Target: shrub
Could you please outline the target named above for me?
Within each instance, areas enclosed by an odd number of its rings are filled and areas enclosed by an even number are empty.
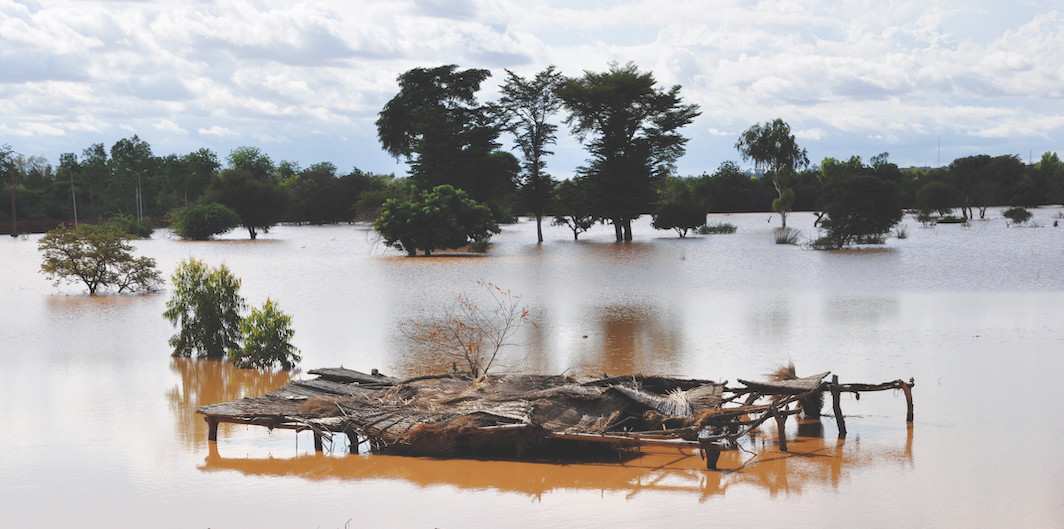
[[[172,219],[171,230],[184,239],[201,240],[207,240],[216,235],[227,232],[240,225],[241,220],[238,214],[228,207],[218,203],[191,206],[175,210],[171,215]]]
[[[732,234],[736,232],[738,228],[734,225],[729,223],[718,223],[712,226],[708,225],[703,225],[698,228],[698,233],[703,235],[710,234]]]
[[[136,220],[131,216],[126,214],[122,214],[111,218],[104,222],[103,226],[107,228],[123,232],[138,238],[150,238],[154,230],[153,224],[148,220]]]
[[[191,258],[180,264],[171,279],[174,287],[173,296],[167,301],[164,316],[175,326],[179,326],[181,330],[168,341],[174,349],[173,356],[200,356],[210,358],[223,358],[228,350],[236,348],[241,337],[239,313],[245,305],[244,299],[239,295],[240,280],[234,277],[224,265],[211,270],[201,261]]]
[[[1008,220],[1007,225],[1012,224],[1023,224],[1027,222],[1032,218],[1033,214],[1025,208],[1021,206],[1015,206],[1006,210],[1001,214]]]
[[[291,327],[291,317],[280,311],[272,300],[268,299],[262,308],[254,308],[249,316],[241,321],[239,326],[244,338],[243,348],[230,350],[229,357],[233,364],[240,368],[270,369],[277,363],[284,370],[292,369],[301,359],[299,352],[290,342],[294,332]]]
[[[809,243],[810,247],[816,250],[834,250],[842,248],[842,242],[830,236],[821,236]]]
[[[776,244],[797,244],[800,231],[792,228],[778,228],[774,230],[774,237]]]

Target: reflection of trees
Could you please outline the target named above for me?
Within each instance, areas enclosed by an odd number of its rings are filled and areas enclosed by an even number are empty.
[[[766,431],[747,445],[756,455],[741,451],[725,451],[718,463],[722,471],[708,471],[697,454],[659,448],[620,464],[553,464],[549,462],[528,462],[414,458],[397,456],[367,455],[334,456],[310,455],[287,459],[222,458],[216,450],[207,457],[201,470],[236,470],[248,475],[265,476],[294,476],[312,480],[339,479],[343,480],[402,479],[416,486],[447,485],[474,490],[493,489],[524,494],[537,498],[552,491],[572,489],[623,492],[630,497],[645,491],[667,491],[692,494],[703,500],[726,492],[729,487],[740,485],[754,486],[770,493],[800,494],[806,486],[838,486],[849,473],[870,466],[897,463],[908,465],[912,463],[912,429],[910,425],[906,444],[902,449],[800,434],[789,441],[789,453],[776,451],[774,432]],[[816,426],[807,423],[804,429],[816,431]]]
[[[258,396],[275,390],[289,381],[291,373],[284,371],[276,372],[236,368],[228,362],[223,361],[183,358],[171,358],[171,370],[181,375],[181,382],[166,394],[174,415],[178,431],[184,442],[192,447],[207,441],[207,425],[203,418],[195,413],[201,405],[237,400],[247,396]]]
[[[594,340],[590,345],[591,349],[580,362],[579,368],[584,371],[603,372],[610,374],[656,373],[674,366],[676,355],[683,343],[682,331],[677,322],[673,321],[657,307],[641,305],[621,305],[600,308],[597,322],[587,322],[588,328],[598,322],[601,329],[601,335],[589,337]]]

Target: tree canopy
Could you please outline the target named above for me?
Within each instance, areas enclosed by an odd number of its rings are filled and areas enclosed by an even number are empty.
[[[111,226],[99,226],[82,224],[76,228],[62,225],[48,232],[38,243],[38,248],[43,254],[41,271],[57,285],[62,282],[82,282],[93,296],[99,289],[116,288],[119,293],[126,291],[137,292],[151,292],[156,290],[161,279],[154,259],[146,257],[134,257],[132,253],[133,248],[129,241],[132,236]]]
[[[786,178],[797,170],[806,167],[809,163],[806,150],[798,147],[789,125],[780,118],[762,124],[758,123],[745,130],[741,135],[735,146],[744,160],[753,161],[756,169],[764,170],[770,178],[777,193],[777,200],[772,203],[773,210],[780,214],[783,227],[786,227],[786,214],[794,200],[793,196],[789,199],[784,197],[784,190],[787,184]]]
[[[507,69],[506,83],[501,88],[502,95],[498,103],[504,115],[503,129],[511,133],[524,158],[521,185],[523,203],[535,215],[537,226],[537,242],[543,243],[542,218],[553,197],[556,182],[545,170],[545,157],[553,153],[548,147],[556,143],[557,126],[548,120],[559,110],[563,104],[554,92],[564,79],[553,66],[549,66],[529,81]]]
[[[697,105],[681,103],[679,84],[665,91],[659,88],[652,74],[640,72],[633,63],[624,65],[612,64],[607,72],[587,72],[580,78],[567,78],[556,91],[570,115],[566,120],[572,131],[587,147],[591,155],[588,165],[579,171],[586,176],[596,215],[613,222],[617,241],[632,241],[631,221],[651,209],[660,179],[674,168],[674,163],[685,151],[686,138],[679,133],[679,129],[691,123],[700,113]]]
[[[899,222],[903,215],[901,194],[896,184],[873,175],[865,174],[841,176],[831,180],[825,185],[823,210],[827,217],[822,223],[835,247],[846,246],[862,236],[885,234]]]
[[[419,249],[427,255],[438,249],[460,248],[471,242],[487,241],[491,235],[500,231],[488,207],[472,199],[464,191],[449,185],[440,185],[428,192],[416,192],[411,200],[389,199],[382,208],[381,214],[374,223],[374,228],[381,236],[386,244],[414,256]]]

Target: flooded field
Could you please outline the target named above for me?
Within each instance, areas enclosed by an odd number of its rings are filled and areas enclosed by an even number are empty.
[[[309,434],[221,425],[217,446],[211,446],[197,406],[264,393],[286,383],[290,374],[240,371],[223,364],[170,358],[167,340],[174,331],[161,315],[168,295],[88,297],[76,285],[53,287],[39,272],[38,236],[0,240],[1,401],[6,405],[0,447],[0,509],[5,527],[497,527],[598,527],[610,524],[657,526],[707,522],[767,527],[787,524],[877,527],[1059,527],[1064,517],[1063,423],[1054,416],[1057,380],[1064,369],[1064,231],[1063,208],[1034,209],[1037,227],[1007,228],[997,209],[968,226],[923,227],[907,216],[907,237],[870,249],[826,253],[772,243],[772,230],[780,220],[765,213],[709,217],[739,226],[737,234],[681,238],[652,229],[647,218],[637,221],[634,244],[615,244],[610,226],[598,226],[575,243],[565,228],[546,228],[547,242],[536,246],[534,224],[506,226],[487,256],[408,258],[380,244],[366,226],[278,227],[253,242],[234,232],[224,241],[184,242],[158,230],[153,239],[135,243],[139,254],[154,257],[167,277],[186,256],[228,266],[243,282],[242,292],[252,306],[271,298],[292,317],[304,369],[337,365],[401,375],[428,369],[405,343],[398,324],[435,314],[461,293],[476,293],[476,280],[490,281],[510,290],[543,316],[529,346],[506,354],[502,369],[550,374],[664,374],[723,380],[756,378],[791,360],[802,375],[831,370],[844,382],[881,382],[914,376],[915,424],[906,425],[904,397],[891,391],[842,400],[850,435],[840,442],[830,415],[819,422],[789,423],[790,453],[777,452],[772,428],[720,459],[725,472],[707,472],[697,454],[658,450],[634,460],[566,463],[446,460],[349,454],[339,443],[317,457]],[[788,219],[807,238],[815,235],[812,214],[796,213]]]

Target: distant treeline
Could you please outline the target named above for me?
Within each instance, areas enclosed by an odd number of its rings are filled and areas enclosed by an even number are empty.
[[[356,168],[343,174],[333,163],[321,162],[305,167],[290,161],[275,162],[256,147],[239,147],[227,155],[225,164],[207,147],[185,155],[154,156],[149,144],[135,136],[120,140],[108,149],[102,144],[92,144],[80,153],[62,153],[56,167],[42,157],[17,155],[8,145],[0,149],[0,222],[7,225],[11,218],[11,187],[14,183],[14,204],[20,231],[36,231],[57,222],[89,221],[117,217],[142,218],[164,223],[172,210],[204,201],[212,184],[240,176],[280,189],[283,200],[272,202],[283,222],[320,224],[373,220],[387,197],[403,197],[411,189],[407,178],[364,172]],[[845,161],[827,157],[817,166],[792,174],[786,186],[794,190],[793,210],[818,210],[823,183],[836,176],[867,174],[898,184],[908,208],[942,211],[961,207],[963,216],[982,215],[986,207],[1007,205],[1034,206],[1064,203],[1064,165],[1056,154],[1046,152],[1036,164],[1026,165],[1016,156],[970,156],[954,160],[949,166],[937,168],[900,168],[888,161],[886,152],[865,162],[857,155]],[[707,212],[769,212],[778,193],[769,179],[743,171],[736,162],[725,161],[715,172],[698,176],[665,178],[658,193],[662,200],[682,198],[699,202]],[[494,182],[492,210],[504,222],[524,213],[516,179],[506,182]]]

